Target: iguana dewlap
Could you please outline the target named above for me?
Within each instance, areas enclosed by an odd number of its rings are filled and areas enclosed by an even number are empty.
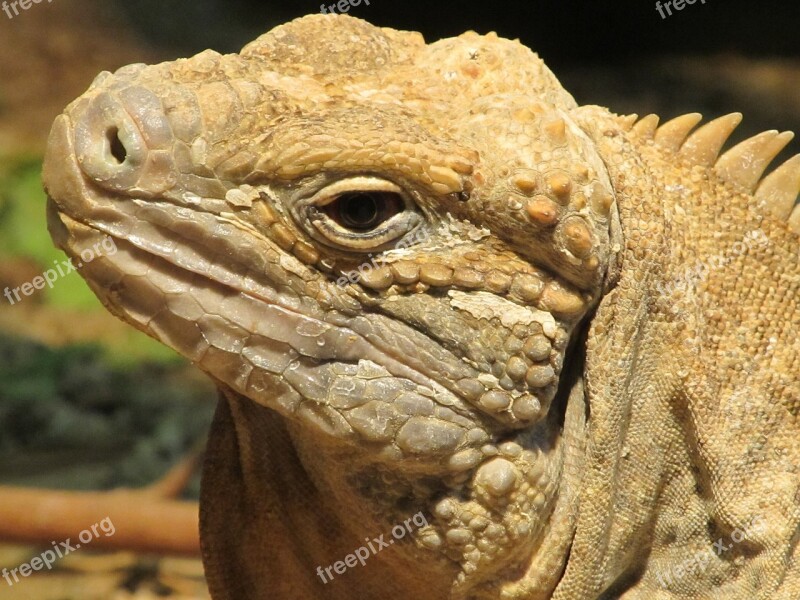
[[[282,25],[231,56],[208,51],[189,59],[104,73],[54,122],[44,168],[51,234],[71,257],[110,235],[119,250],[83,266],[80,273],[111,312],[192,360],[218,383],[222,393],[208,449],[201,502],[202,544],[210,589],[215,599],[591,599],[758,598],[800,598],[800,334],[800,209],[794,207],[800,182],[800,156],[761,178],[791,134],[769,131],[718,154],[741,117],[731,114],[696,128],[700,115],[685,115],[658,127],[657,117],[622,117],[596,106],[578,106],[538,57],[517,42],[472,33],[426,45],[419,34],[377,28],[354,18],[316,15]],[[425,523],[325,583],[318,573],[420,512]]]

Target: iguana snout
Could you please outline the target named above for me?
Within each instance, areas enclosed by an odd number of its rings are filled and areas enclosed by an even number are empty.
[[[86,177],[108,190],[146,197],[153,197],[175,186],[176,170],[172,154],[173,134],[168,120],[158,97],[145,87],[129,87],[119,91],[116,97],[105,91],[85,103],[74,117],[75,154],[80,168]]]

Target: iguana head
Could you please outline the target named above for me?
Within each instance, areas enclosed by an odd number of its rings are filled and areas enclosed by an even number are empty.
[[[381,29],[347,17],[315,16],[277,28],[231,56],[207,51],[192,58],[153,66],[133,65],[102,75],[54,122],[44,172],[52,237],[72,257],[109,235],[119,251],[82,266],[81,273],[110,311],[189,358],[213,377],[227,394],[282,415],[309,481],[328,494],[331,509],[350,532],[395,523],[422,509],[431,519],[399,553],[451,574],[457,588],[489,590],[527,574],[529,589],[552,590],[567,558],[574,491],[569,484],[584,446],[583,322],[614,282],[616,254],[622,246],[615,191],[637,181],[612,180],[597,147],[578,123],[577,106],[542,62],[519,43],[470,33],[426,46],[419,35]],[[632,122],[609,116],[603,134],[613,139]],[[235,423],[240,437],[249,423]]]
[[[358,491],[379,513],[402,515],[410,485],[414,505],[439,516],[422,540],[437,549],[455,529],[469,534],[469,559],[462,543],[450,545],[469,573],[482,563],[499,565],[537,542],[557,500],[564,449],[560,443],[566,397],[576,378],[565,375],[578,325],[600,296],[608,270],[614,196],[601,159],[568,114],[576,105],[541,61],[518,43],[470,33],[426,47],[420,36],[380,29],[354,19],[318,15],[277,28],[232,56],[207,51],[189,59],[152,66],[134,65],[101,76],[55,121],[44,168],[53,239],[72,256],[106,236],[114,239],[119,252],[82,266],[82,274],[110,311],[194,361],[223,386],[285,416],[301,440],[353,454],[352,481],[378,471],[408,483],[401,490]],[[461,529],[459,512],[494,523],[488,554],[475,549],[484,532]],[[318,452],[306,467],[324,476],[334,457]],[[526,66],[511,79],[498,66],[512,61]]]

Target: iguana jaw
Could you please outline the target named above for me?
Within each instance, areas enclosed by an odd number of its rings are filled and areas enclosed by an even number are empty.
[[[321,294],[300,296],[290,283],[302,284],[312,273],[268,240],[229,217],[201,211],[182,213],[169,204],[152,199],[108,199],[74,174],[78,172],[72,159],[61,160],[56,174],[51,151],[45,171],[48,184],[50,229],[55,241],[78,262],[81,251],[110,235],[119,251],[109,256],[102,256],[82,267],[82,274],[107,307],[118,316],[192,360],[219,381],[259,403],[336,438],[358,445],[387,446],[376,454],[378,460],[409,460],[415,464],[426,457],[435,462],[458,447],[488,441],[499,427],[444,385],[443,369],[469,371],[457,357],[433,345],[428,353],[439,362],[423,372],[420,363],[375,333],[385,331],[380,314],[351,318],[358,304],[344,295]],[[391,403],[390,390],[405,397],[406,414],[399,413],[379,432],[356,409],[371,402]],[[438,430],[432,425],[424,447],[413,446],[420,433],[413,428],[403,451],[396,445],[398,430],[407,419],[432,417],[435,406],[436,418],[453,424]],[[399,324],[394,334],[409,337],[407,349],[433,344],[426,337]],[[283,396],[275,397],[264,380],[280,379],[289,383]],[[131,206],[147,216],[147,220],[133,220]],[[336,411],[355,409],[351,423]],[[385,381],[379,386],[363,384],[377,378]],[[98,209],[107,200],[116,206]],[[88,214],[78,221],[72,214]],[[351,377],[360,387],[347,384]],[[56,137],[51,149],[60,147]]]

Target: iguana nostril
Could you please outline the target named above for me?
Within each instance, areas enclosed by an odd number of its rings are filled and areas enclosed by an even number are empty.
[[[102,92],[78,109],[71,115],[74,125],[74,145],[77,161],[83,173],[96,183],[109,189],[123,191],[137,184],[140,178],[149,153],[145,140],[135,122],[117,99],[107,92]]]
[[[112,157],[120,164],[124,163],[128,155],[124,144],[119,137],[119,129],[116,127],[112,127],[107,130],[106,135],[109,145],[109,150]]]
[[[107,189],[134,196],[151,197],[173,187],[177,178],[171,153],[172,133],[159,101],[152,92],[138,87],[132,87],[117,91],[101,91],[86,101],[76,105],[69,115],[72,123],[75,158],[81,172],[94,184]]]

